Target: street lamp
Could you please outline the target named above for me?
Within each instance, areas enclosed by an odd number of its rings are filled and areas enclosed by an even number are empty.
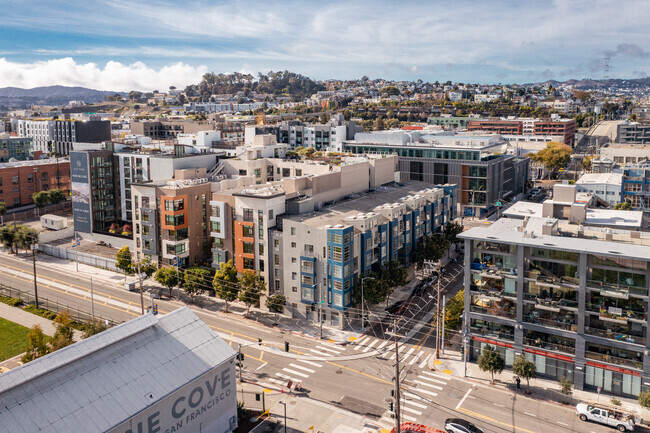
[[[286,407],[286,403],[285,403],[281,401],[278,402],[284,406],[284,433],[288,432],[287,431],[287,424]]]
[[[37,309],[39,308],[38,295],[37,288],[37,284],[36,263],[36,255],[37,247],[35,242],[33,242],[31,247],[32,251],[33,261],[33,274],[34,282],[35,300],[35,304]]]
[[[362,277],[361,280],[361,319],[362,329],[366,328],[365,327],[364,304],[364,293],[363,288],[364,284],[364,280],[368,279],[375,280],[375,278],[373,277],[368,276],[366,277]]]

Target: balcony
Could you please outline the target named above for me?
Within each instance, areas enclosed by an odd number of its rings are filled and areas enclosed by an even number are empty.
[[[541,314],[537,311],[533,311],[528,314],[524,314],[523,319],[524,322],[535,324],[562,329],[574,332],[577,332],[577,325],[574,318],[561,314],[562,313],[556,314],[551,313],[549,314]]]
[[[560,277],[547,275],[543,275],[538,271],[532,270],[534,271],[526,271],[524,275],[526,279],[533,280],[538,286],[557,287],[565,286],[576,287],[579,285],[579,280],[576,278],[565,276]]]
[[[545,299],[536,298],[535,310],[542,310],[559,313],[560,311],[559,301],[556,301]]]
[[[546,350],[561,352],[572,355],[575,353],[575,347],[571,345],[565,344],[559,341],[546,341],[539,338],[534,339],[530,338],[524,338],[524,344],[531,347],[535,347]]]
[[[612,355],[604,354],[595,352],[585,351],[585,358],[616,365],[638,370],[643,370],[643,363],[639,360],[627,358],[620,357]]]
[[[488,266],[487,268],[481,269],[472,269],[472,273],[479,276],[483,278],[497,279],[510,278],[516,278],[517,274],[516,269],[506,268],[501,268],[494,266]]]
[[[647,289],[643,286],[637,286],[633,284],[627,284],[632,281],[631,279],[620,283],[610,283],[597,280],[587,280],[587,287],[591,289],[599,290],[602,296],[621,299],[629,299],[630,294],[642,296],[647,296]]]

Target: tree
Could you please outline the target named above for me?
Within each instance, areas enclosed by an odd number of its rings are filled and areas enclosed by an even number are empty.
[[[449,248],[450,243],[446,236],[436,232],[435,234],[423,237],[417,243],[413,253],[413,259],[419,269],[423,267],[425,261],[437,261],[443,257]]]
[[[56,188],[52,189],[47,192],[49,196],[49,202],[53,204],[56,204],[61,203],[66,201],[66,196],[65,192],[60,189]]]
[[[545,148],[537,152],[530,155],[531,160],[541,163],[549,173],[549,177],[550,177],[570,162],[572,150],[571,147],[563,143],[557,142],[549,142]]]
[[[228,303],[237,299],[240,290],[239,281],[237,274],[238,272],[231,259],[225,263],[221,263],[220,268],[215,274],[213,281],[213,288],[214,286],[216,296],[225,301],[225,312],[228,313]]]
[[[16,236],[17,226],[12,225],[8,225],[0,228],[0,240],[2,243],[4,249],[9,248],[11,253],[14,253],[15,240]],[[17,250],[16,253],[17,255]]]
[[[311,147],[306,147],[308,148],[303,148],[299,151],[299,155],[305,158],[310,159],[315,152],[315,149]]]
[[[275,294],[267,297],[265,304],[269,311],[273,312],[277,314],[282,313],[285,305],[286,305],[286,297],[281,294]]]
[[[133,101],[138,101],[140,100],[142,96],[142,92],[136,91],[130,91],[128,95],[129,99]]]
[[[463,226],[457,223],[447,223],[444,229],[444,236],[450,244],[454,245],[459,242],[458,238],[457,236],[463,232]]]
[[[74,343],[74,332],[73,321],[67,311],[57,315],[53,322],[56,329],[51,342],[51,351],[55,351]]]
[[[374,130],[377,131],[381,131],[385,129],[385,126],[384,121],[382,116],[378,116],[380,117],[377,117],[374,123]]]
[[[212,272],[207,269],[196,267],[190,267],[184,271],[184,282],[183,287],[186,293],[189,294],[193,303],[195,295],[200,295],[204,293],[209,282],[212,278]]]
[[[386,300],[388,301],[392,292],[396,287],[403,286],[408,283],[408,272],[401,263],[392,260],[383,265],[379,273],[380,279],[384,281],[387,285]]]
[[[296,151],[290,150],[286,152],[285,155],[287,159],[296,159],[299,155]]]
[[[117,262],[115,266],[124,272],[125,282],[126,284],[126,278],[127,274],[133,274],[133,264],[130,250],[128,246],[125,246],[119,249],[116,255]]]
[[[40,209],[48,204],[50,199],[49,193],[46,191],[41,191],[32,194],[32,199],[36,207]]]
[[[47,342],[49,338],[44,333],[40,325],[36,324],[31,328],[27,335],[28,342],[25,349],[25,353],[20,360],[25,363],[43,356],[50,352]]]
[[[166,266],[168,267],[162,267],[157,270],[154,277],[155,281],[156,281],[165,287],[169,289],[169,297],[173,296],[172,295],[172,288],[178,284],[179,282],[177,270],[173,267]]]
[[[615,204],[614,209],[615,210],[631,210],[632,207],[630,202],[626,201],[624,202],[623,202]]]
[[[108,328],[105,322],[97,319],[93,319],[85,324],[83,332],[83,339],[85,339],[102,332]]]
[[[591,170],[592,165],[593,157],[589,156],[584,158],[581,161],[581,165],[583,169],[583,170],[587,171]]]
[[[456,330],[460,329],[462,325],[462,317],[464,310],[464,290],[460,289],[448,302],[447,300],[445,315],[445,326],[447,329]]]
[[[515,357],[512,368],[515,374],[522,378],[526,379],[527,385],[527,389],[526,393],[529,394],[530,393],[529,380],[536,377],[536,367],[535,363],[529,360],[523,353]]]
[[[4,225],[4,216],[6,215],[7,211],[7,206],[5,202],[1,201],[0,202],[0,214],[1,224]]]
[[[505,361],[493,347],[489,345],[486,345],[478,359],[478,366],[481,371],[486,371],[491,373],[491,384],[494,384],[494,373],[500,374],[504,370],[505,366]]]
[[[647,409],[650,409],[650,390],[644,390],[639,393],[638,400],[639,404],[643,407]]]
[[[570,380],[567,379],[565,375],[563,377],[559,379],[560,388],[560,392],[565,396],[568,397],[570,393],[571,395],[573,385]]]
[[[37,230],[31,227],[24,225],[19,225],[15,227],[14,236],[14,244],[16,248],[16,253],[18,253],[18,249],[24,249],[26,253],[38,242],[39,235]]]
[[[239,282],[241,286],[241,290],[238,297],[240,301],[244,302],[247,308],[247,315],[249,312],[251,305],[256,304],[259,302],[261,295],[265,288],[264,282],[260,276],[260,274],[250,270],[246,270],[242,274]]]

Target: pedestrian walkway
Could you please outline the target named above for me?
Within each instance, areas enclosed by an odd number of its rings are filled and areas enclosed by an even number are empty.
[[[55,331],[55,324],[53,321],[26,311],[19,307],[13,307],[3,303],[0,303],[0,317],[30,329],[35,325],[40,325],[45,335],[53,336]],[[74,337],[75,341],[81,340],[83,335],[82,331],[74,330]]]

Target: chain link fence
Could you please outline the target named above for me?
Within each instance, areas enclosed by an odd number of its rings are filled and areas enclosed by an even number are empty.
[[[38,248],[39,252],[52,256],[85,264],[104,269],[106,269],[117,272],[122,272],[116,266],[117,260],[83,252],[73,249],[66,248],[53,245],[39,243]]]
[[[51,300],[45,297],[39,296],[39,308],[43,308],[58,314],[67,311],[72,319],[81,322],[88,322],[92,320],[92,316],[89,311],[83,310],[76,306],[71,306],[66,303],[55,300]],[[29,292],[22,291],[0,283],[0,296],[10,297],[20,299],[26,304],[31,304],[35,305],[35,298],[33,294]],[[95,314],[94,318],[103,322],[113,327],[117,322],[107,318]]]
[[[48,214],[59,214],[68,211],[72,211],[72,201],[66,201],[66,202],[45,206],[39,209],[35,208],[22,211],[13,212],[9,213],[3,217],[5,224],[22,223],[37,220],[43,215]]]

